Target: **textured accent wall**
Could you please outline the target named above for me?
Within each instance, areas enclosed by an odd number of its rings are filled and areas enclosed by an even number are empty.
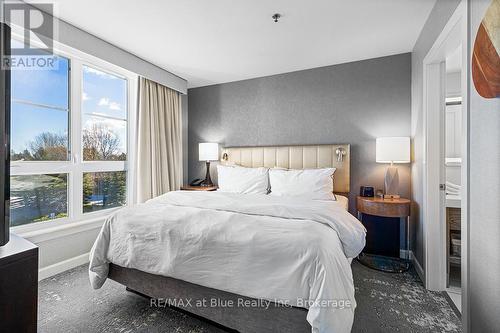
[[[189,179],[204,177],[204,163],[198,161],[198,142],[218,142],[223,146],[244,146],[351,143],[351,179],[350,210],[354,211],[356,195],[360,185],[371,185],[383,189],[383,179],[386,165],[375,163],[375,138],[381,136],[410,136],[411,55],[403,54],[295,72],[192,89],[188,90]],[[400,177],[400,193],[407,198],[410,193],[409,165],[399,165]],[[216,180],[215,169],[212,165],[212,176]]]

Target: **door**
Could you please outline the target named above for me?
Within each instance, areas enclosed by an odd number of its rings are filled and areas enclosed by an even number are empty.
[[[424,115],[426,124],[425,137],[426,143],[425,173],[426,181],[424,185],[425,189],[424,193],[426,229],[433,232],[426,232],[426,270],[433,269],[435,274],[426,274],[426,287],[431,290],[436,290],[440,291],[446,288],[447,279],[446,250],[446,206],[445,185],[446,181],[445,166],[445,115],[446,109],[445,94],[446,69],[444,56],[442,61],[438,60],[425,65],[424,73],[425,81],[424,99],[426,111]]]

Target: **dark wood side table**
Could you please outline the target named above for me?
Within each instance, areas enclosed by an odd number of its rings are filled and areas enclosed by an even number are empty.
[[[363,214],[366,214],[379,217],[405,219],[405,247],[406,253],[405,260],[401,260],[398,254],[398,258],[373,255],[362,253],[358,256],[358,261],[368,267],[387,272],[403,272],[409,269],[410,261],[409,254],[410,248],[409,221],[411,201],[403,198],[395,199],[384,199],[376,197],[365,197],[357,196],[357,203],[358,219],[362,221]]]
[[[218,187],[216,186],[198,186],[184,185],[179,189],[186,191],[216,191]]]
[[[31,332],[36,333],[37,329],[38,280],[38,247],[26,240],[14,234],[10,234],[10,241],[5,245],[0,247],[0,332],[23,332],[27,333]]]

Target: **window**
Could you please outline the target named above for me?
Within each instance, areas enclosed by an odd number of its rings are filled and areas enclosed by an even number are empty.
[[[125,205],[126,201],[126,173],[122,171],[118,171],[116,172],[108,172],[84,173],[83,182],[83,209],[84,213],[91,212],[113,207],[117,207]]]
[[[67,201],[68,183],[67,178],[67,174],[42,174],[36,175],[11,176],[11,226],[15,226],[32,222],[44,221],[63,217],[67,217],[68,208]]]
[[[12,104],[11,133],[11,226],[31,225],[40,226],[49,222],[62,223],[83,219],[90,214],[108,213],[111,208],[120,207],[131,202],[131,173],[129,160],[132,156],[130,143],[135,131],[129,127],[133,122],[134,115],[129,106],[134,104],[136,76],[120,68],[66,47],[61,47],[56,57],[57,65],[54,69],[12,70],[11,75]],[[20,43],[13,38],[13,44]]]
[[[19,165],[14,162],[54,161],[55,165],[69,160],[69,59],[62,57],[57,57],[57,69],[36,69],[30,70],[12,69],[11,76],[11,160],[14,166],[11,171],[11,225],[14,226],[64,217],[68,215],[68,174],[44,174],[42,169],[40,173],[33,169],[33,174],[27,175],[19,175]]]
[[[82,95],[82,156],[84,162],[97,162],[108,171],[106,172],[84,172],[83,177],[83,213],[87,213],[124,205],[126,201],[126,177],[125,164],[117,161],[127,161],[127,80],[112,74],[85,65],[83,66]],[[103,171],[102,167],[97,171]]]
[[[87,66],[83,66],[83,96],[82,100],[83,104],[82,108],[83,112],[83,157],[85,161],[108,160],[126,160],[127,126],[127,81],[124,79]]]
[[[36,68],[31,70],[13,69],[11,73],[11,112],[12,116],[11,127],[11,160],[16,161],[20,160],[31,161],[49,160],[54,161],[68,161],[69,142],[68,138],[69,122],[69,60],[63,57],[56,57],[56,68],[51,70]],[[19,44],[15,40],[12,44]]]

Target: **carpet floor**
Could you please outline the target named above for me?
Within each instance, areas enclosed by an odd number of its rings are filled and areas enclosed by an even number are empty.
[[[170,308],[162,308],[150,307],[147,299],[126,291],[123,286],[109,279],[100,290],[93,290],[90,286],[87,273],[87,264],[39,282],[39,310],[38,331],[54,333],[61,332],[175,332],[179,333],[224,332],[221,328],[216,327],[208,322],[190,316]],[[450,306],[443,293],[427,291],[413,270],[402,274],[390,274],[372,270],[354,261],[352,266],[356,291],[357,306],[352,332],[461,332],[460,320]]]

